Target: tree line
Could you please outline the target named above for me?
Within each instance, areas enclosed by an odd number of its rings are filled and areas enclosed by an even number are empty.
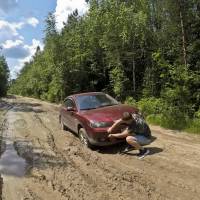
[[[6,60],[4,56],[0,55],[0,97],[5,96],[7,93],[8,86],[9,70]]]
[[[11,86],[10,92],[26,96],[30,96],[54,102],[60,102],[68,95],[73,93],[87,91],[104,91],[116,97],[122,101],[139,106],[150,121],[165,126],[184,128],[189,125],[197,127],[194,131],[198,132],[200,127],[200,11],[200,4],[199,0],[88,0],[89,10],[84,16],[80,16],[77,10],[70,14],[60,33],[57,31],[56,26],[55,16],[51,13],[47,16],[44,42],[45,46],[43,51],[38,47],[36,52],[31,61],[26,63]]]

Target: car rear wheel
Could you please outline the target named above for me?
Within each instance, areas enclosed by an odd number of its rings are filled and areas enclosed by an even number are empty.
[[[90,142],[89,142],[86,130],[84,128],[80,128],[79,133],[79,138],[82,144],[83,144],[87,147],[91,149],[94,147],[93,144],[92,146]]]

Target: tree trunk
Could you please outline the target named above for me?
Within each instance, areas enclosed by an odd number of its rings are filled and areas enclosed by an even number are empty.
[[[133,64],[132,68],[133,78],[133,92],[135,93],[136,86],[135,79],[135,59],[133,54],[133,63],[131,64]]]
[[[181,1],[178,1],[179,5],[179,10],[180,22],[181,26],[182,40],[183,57],[184,64],[187,68],[187,59],[186,44],[186,40],[185,33],[184,24],[183,17],[182,8]]]
[[[135,95],[136,88],[135,73],[135,55],[134,51],[135,43],[135,39],[134,37],[132,45],[133,53],[132,68],[132,80],[133,88],[133,92]]]

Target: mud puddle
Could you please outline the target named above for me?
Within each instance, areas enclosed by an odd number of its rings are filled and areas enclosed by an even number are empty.
[[[18,123],[23,121],[19,119],[19,116],[15,116],[12,112],[8,112],[5,116],[6,117],[2,125],[1,142],[0,140],[1,146],[0,166],[0,173],[3,179],[4,179],[9,176],[10,177],[22,177],[25,175],[26,171],[28,165],[25,159],[19,156],[14,144],[15,144],[15,139],[14,130],[20,126],[24,129],[24,123]]]
[[[8,176],[12,176],[21,177],[25,175],[27,167],[27,162],[23,158],[19,157],[14,147],[13,141],[6,140],[6,146],[5,150],[1,156],[0,161],[0,172],[2,176],[3,177]]]

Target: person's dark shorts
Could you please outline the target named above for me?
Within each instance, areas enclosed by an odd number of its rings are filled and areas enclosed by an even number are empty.
[[[151,139],[148,138],[142,135],[136,135],[132,137],[136,138],[136,141],[141,145],[147,145],[151,143]]]
[[[133,136],[140,145],[147,145],[151,143],[152,142],[151,138],[146,137],[143,135],[139,134],[135,134],[133,129],[130,125],[127,129],[128,133],[129,131],[130,136]]]

